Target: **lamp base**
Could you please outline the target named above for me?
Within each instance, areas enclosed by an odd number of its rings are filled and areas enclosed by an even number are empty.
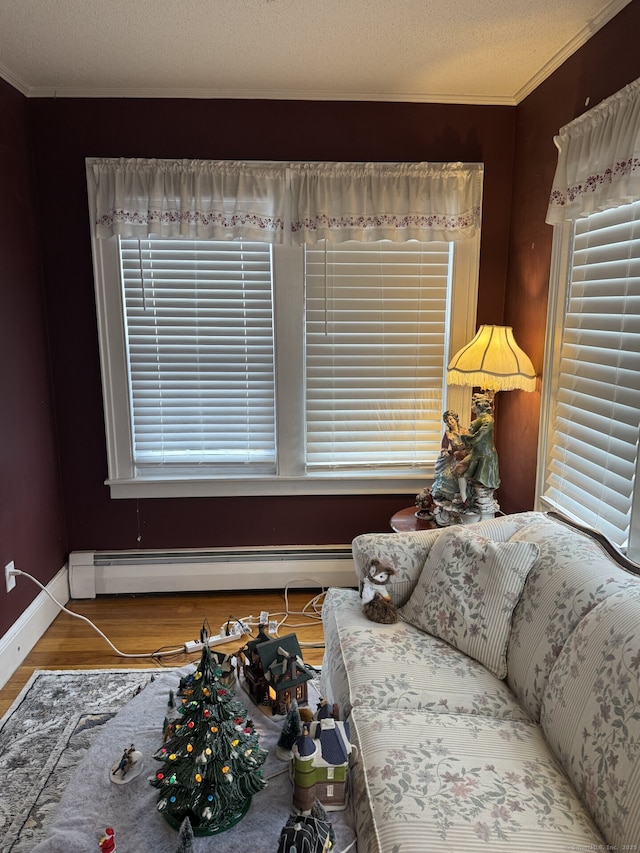
[[[431,513],[437,525],[443,527],[458,524],[468,524],[483,520],[493,519],[500,510],[499,504],[494,497],[495,490],[486,487],[474,482],[469,484],[469,500],[464,504],[457,501],[436,501]]]
[[[473,487],[474,491],[474,502],[475,506],[479,512],[482,520],[489,519],[493,519],[500,510],[499,504],[494,497],[495,490],[486,487],[479,484],[475,483]]]
[[[462,524],[470,524],[481,520],[480,513],[474,508],[464,509],[461,505],[448,502],[437,503],[432,514],[438,527],[443,527]]]

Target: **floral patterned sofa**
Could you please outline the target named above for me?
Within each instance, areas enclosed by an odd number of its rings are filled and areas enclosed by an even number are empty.
[[[354,808],[360,853],[397,853],[495,851],[640,851],[640,578],[613,558],[596,539],[546,514],[530,512],[443,530],[360,535],[352,546],[359,581],[373,557],[397,570],[389,590],[401,616],[397,624],[383,625],[367,621],[356,589],[329,589],[323,608],[326,650],[322,674],[322,693],[348,717],[357,754],[352,771]]]

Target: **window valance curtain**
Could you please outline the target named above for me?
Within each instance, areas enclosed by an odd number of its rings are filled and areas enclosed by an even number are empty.
[[[113,235],[138,238],[245,239],[271,243],[282,242],[284,224],[286,187],[281,168],[276,165],[210,161],[122,159],[87,160],[87,173],[91,212],[97,238],[107,238]]]
[[[628,203],[640,198],[640,78],[561,129],[555,140],[560,151],[546,220],[550,225],[573,219],[596,211]]]
[[[88,159],[87,166],[90,208],[97,237],[178,237],[225,240],[246,239],[270,243],[315,243],[324,239],[334,242],[350,240],[457,240],[473,236],[480,226],[483,164],[351,164],[271,163],[216,161],[120,159]]]
[[[292,235],[296,243],[314,243],[325,239],[330,242],[391,240],[399,242],[413,239],[422,241],[462,239],[475,235],[480,222],[482,179],[482,167],[477,165],[449,164],[336,164],[298,164],[291,169],[292,212],[291,223]]]

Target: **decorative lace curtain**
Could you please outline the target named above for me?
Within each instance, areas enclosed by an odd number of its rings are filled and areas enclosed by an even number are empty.
[[[295,243],[340,242],[351,240],[368,242],[386,239],[398,242],[413,240],[454,240],[472,237],[479,227],[480,219],[483,169],[481,165],[447,164],[358,164],[338,163],[334,164],[301,164],[292,168],[291,180],[292,200],[291,231]]]
[[[640,198],[640,78],[561,129],[555,141],[560,151],[546,221],[550,224],[555,224],[600,210],[631,202]]]
[[[211,161],[122,159],[87,160],[87,173],[91,212],[97,238],[107,238],[116,235],[145,239],[149,237],[229,240],[241,238],[270,243],[282,242],[285,212],[285,184],[281,167],[277,165]]]
[[[302,164],[213,161],[124,159],[87,160],[90,207],[97,237],[178,237],[225,240],[246,239],[270,243],[315,243],[323,239],[335,242],[350,240],[454,240],[472,237],[480,227],[483,168],[481,164]]]

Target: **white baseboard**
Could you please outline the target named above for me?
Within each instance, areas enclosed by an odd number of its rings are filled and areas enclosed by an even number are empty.
[[[171,552],[146,551],[109,553],[88,551],[71,553],[69,559],[69,585],[72,599],[93,598],[102,594],[139,594],[163,592],[238,591],[281,589],[288,585],[304,588],[338,586],[349,587],[357,584],[350,546],[296,546],[281,548],[182,550]]]
[[[0,690],[23,662],[61,610],[45,592],[41,591],[39,595],[0,639]],[[46,586],[50,594],[62,605],[66,605],[70,597],[69,593],[68,568],[66,564]],[[18,576],[17,583],[32,583],[29,579]]]

